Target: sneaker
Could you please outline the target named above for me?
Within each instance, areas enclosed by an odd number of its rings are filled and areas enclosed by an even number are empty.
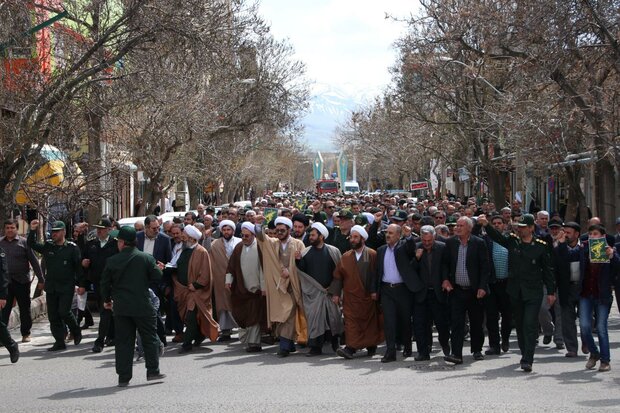
[[[586,364],[586,369],[594,369],[597,363],[600,358],[600,355],[596,354],[591,354]]]
[[[26,336],[22,336],[22,338],[21,342],[23,343],[27,343],[31,342],[31,338],[30,335],[24,335]]]
[[[603,362],[601,362],[600,365],[599,370],[597,371],[602,372],[606,372],[610,371],[611,368],[609,363]]]

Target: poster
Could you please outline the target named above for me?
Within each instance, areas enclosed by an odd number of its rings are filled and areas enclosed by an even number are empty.
[[[606,253],[607,242],[605,236],[600,238],[589,238],[589,255],[591,263],[609,263],[610,261]]]

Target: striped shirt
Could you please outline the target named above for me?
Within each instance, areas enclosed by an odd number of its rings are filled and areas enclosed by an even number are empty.
[[[463,287],[470,287],[470,282],[467,270],[466,264],[467,248],[468,248],[467,244],[463,245],[460,241],[459,246],[457,261],[455,276],[455,280],[457,285]]]

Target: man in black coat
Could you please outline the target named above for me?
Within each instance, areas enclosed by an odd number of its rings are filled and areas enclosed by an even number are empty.
[[[415,357],[416,361],[429,360],[432,346],[432,324],[434,320],[439,336],[439,341],[445,356],[450,355],[450,348],[449,309],[446,294],[442,287],[443,282],[448,280],[448,262],[445,256],[447,250],[445,243],[435,240],[435,228],[429,225],[420,228],[421,241],[416,244],[416,259],[412,260],[414,275],[419,279],[418,283],[424,287],[414,294],[414,330],[419,355]]]
[[[394,224],[389,224],[385,234],[387,243],[377,250],[378,285],[377,289],[384,315],[384,326],[386,341],[386,350],[381,362],[390,362],[396,360],[396,346],[397,336],[403,340],[403,358],[410,357],[412,353],[411,346],[411,340],[412,294],[424,288],[416,276],[411,261],[415,254],[415,244],[412,238],[401,240],[401,226]]]
[[[445,357],[446,361],[456,364],[462,364],[462,350],[464,339],[465,313],[468,314],[470,323],[471,349],[475,360],[483,360],[482,347],[484,343],[483,320],[483,301],[488,289],[489,269],[488,252],[484,240],[471,234],[473,227],[473,221],[468,217],[460,217],[457,222],[455,229],[455,236],[447,240],[446,244],[449,267],[449,279],[443,282],[442,286],[449,294],[451,310],[451,346],[452,354]]]

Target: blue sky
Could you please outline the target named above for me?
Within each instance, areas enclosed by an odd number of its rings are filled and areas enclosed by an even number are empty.
[[[416,0],[262,0],[260,4],[261,15],[271,24],[274,36],[279,39],[288,38],[296,50],[296,56],[307,64],[307,75],[310,80],[319,84],[332,86],[352,95],[371,92],[379,93],[390,81],[388,69],[395,61],[395,52],[392,44],[404,31],[404,25],[385,18],[386,12],[396,16],[404,17],[417,10],[418,4]]]

